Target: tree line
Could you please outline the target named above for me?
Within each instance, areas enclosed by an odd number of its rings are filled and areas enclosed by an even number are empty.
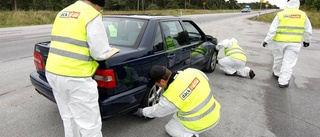
[[[267,0],[264,0],[264,3],[257,2],[247,3],[238,3],[237,0],[106,0],[106,4],[104,8],[106,10],[148,10],[171,9],[206,9],[210,10],[227,9],[242,9],[246,5],[250,5],[251,9],[266,9],[265,5]],[[0,10],[45,10],[58,11],[69,5],[73,3],[78,0],[0,0]],[[318,11],[320,10],[320,0],[301,0],[301,5],[306,8]],[[280,8],[275,5],[269,4],[267,8],[269,9],[273,9]]]

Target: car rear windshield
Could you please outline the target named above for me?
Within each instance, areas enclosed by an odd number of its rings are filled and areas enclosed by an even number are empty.
[[[139,35],[143,32],[147,21],[145,20],[129,18],[110,17],[106,17],[102,19],[105,26],[109,42],[110,45],[123,46],[129,47],[133,47],[138,40],[139,42]]]

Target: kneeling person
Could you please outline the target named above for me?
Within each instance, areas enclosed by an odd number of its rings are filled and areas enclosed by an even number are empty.
[[[153,66],[149,73],[149,77],[150,79],[148,85],[150,88],[154,85],[164,88],[165,90],[163,94],[160,98],[159,103],[151,107],[139,108],[135,114],[140,116],[151,117],[149,118],[159,117],[163,117],[168,115],[174,113],[172,118],[165,127],[167,133],[172,136],[177,137],[197,137],[201,133],[214,127],[218,123],[220,116],[220,110],[221,106],[215,99],[211,90],[207,77],[204,73],[199,70],[191,68],[188,68],[182,71],[172,72],[164,66]]]
[[[233,39],[226,39],[217,44],[216,48],[217,50],[224,49],[225,55],[226,56],[218,60],[218,63],[220,67],[220,69],[224,71],[226,76],[235,76],[248,77],[252,79],[255,75],[254,71],[248,67],[245,67],[247,59],[244,51],[238,44],[238,43],[236,39],[232,38]]]

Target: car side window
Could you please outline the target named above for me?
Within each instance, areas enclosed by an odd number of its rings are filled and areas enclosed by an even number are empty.
[[[204,39],[201,34],[195,26],[190,22],[184,21],[183,23],[189,36],[190,42],[192,43],[202,41]]]
[[[153,50],[154,52],[161,51],[164,49],[164,46],[161,32],[159,24],[157,26],[155,35],[153,45]]]
[[[161,23],[162,27],[162,31],[164,35],[164,41],[166,42],[167,48],[168,49],[177,48],[175,47],[185,46],[187,43],[186,38],[186,34],[185,34],[179,21],[166,21]]]

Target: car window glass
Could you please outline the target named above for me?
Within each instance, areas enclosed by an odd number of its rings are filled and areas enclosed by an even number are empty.
[[[165,22],[162,22],[162,31],[164,35],[165,40],[167,47],[167,49],[183,46],[187,44],[186,37],[186,36],[179,21],[169,21]]]
[[[191,43],[196,42],[202,41],[202,37],[201,33],[197,30],[195,26],[189,22],[184,21],[183,23],[189,36],[189,39]]]
[[[163,46],[163,41],[161,32],[159,24],[157,26],[155,35],[153,45],[153,51],[157,52],[158,51],[162,51],[164,49]]]
[[[146,25],[146,21],[144,20],[135,19],[125,18],[118,18],[106,17],[108,18],[103,18],[103,22],[105,27],[109,42],[110,45],[124,46],[129,47],[133,47],[136,41],[138,41],[139,36],[143,31],[144,26]]]

